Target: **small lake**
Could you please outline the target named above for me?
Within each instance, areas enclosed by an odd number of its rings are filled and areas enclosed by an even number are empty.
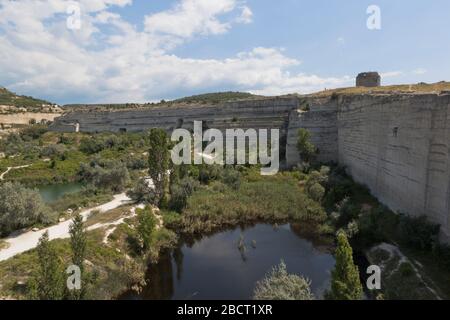
[[[78,182],[74,182],[72,183],[58,184],[39,186],[37,188],[43,200],[47,203],[51,203],[58,200],[67,194],[74,193],[81,191],[83,187],[83,184]]]
[[[177,249],[162,254],[158,264],[149,266],[147,277],[147,285],[140,294],[129,292],[122,295],[119,299],[251,299],[256,282],[261,279],[275,266],[282,260],[286,263],[288,272],[304,276],[311,280],[311,286],[316,297],[321,298],[325,290],[330,286],[331,271],[334,267],[335,261],[324,242],[317,239],[309,240],[301,226],[288,224],[277,227],[264,224],[259,224],[246,229],[238,228],[234,230],[222,232],[193,242],[181,244]],[[246,246],[244,251],[239,249],[240,238]]]

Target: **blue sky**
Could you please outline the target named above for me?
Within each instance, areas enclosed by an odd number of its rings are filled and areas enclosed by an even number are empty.
[[[450,81],[450,2],[446,0],[421,1],[391,0],[282,0],[278,1],[268,0],[91,0],[69,1],[62,0],[18,1],[0,0],[0,71],[0,84],[19,93],[36,96],[60,103],[89,102],[141,102],[175,98],[187,95],[213,91],[239,90],[270,95],[294,92],[305,93],[333,87],[352,86],[357,72],[378,70],[383,76],[383,84]],[[381,11],[381,30],[369,30],[365,24],[369,16],[366,12],[369,5],[377,5]],[[68,5],[79,5],[81,28],[67,29]]]

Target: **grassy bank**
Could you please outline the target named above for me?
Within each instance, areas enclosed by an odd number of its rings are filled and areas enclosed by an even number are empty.
[[[89,285],[87,299],[112,299],[132,286],[145,280],[145,271],[149,262],[157,261],[159,253],[162,249],[173,247],[177,240],[175,233],[164,228],[153,231],[152,238],[152,248],[148,255],[143,256],[137,253],[135,248],[136,242],[135,238],[136,218],[128,218],[109,235],[107,243],[104,243],[104,238],[107,227],[97,229],[87,232],[87,250],[85,264],[86,269],[92,276],[93,282]],[[0,297],[6,297],[18,299],[28,298],[27,287],[28,282],[38,266],[36,248],[7,260],[0,262]],[[94,215],[91,222],[88,218],[87,225],[103,222],[112,222],[128,215],[130,207],[121,207],[109,213]],[[61,239],[52,241],[64,266],[71,266],[70,255],[71,257],[70,239]]]
[[[308,197],[302,189],[297,173],[289,172],[281,173],[275,176],[261,176],[251,168],[243,174],[243,182],[238,190],[232,188],[221,181],[215,181],[207,185],[201,186],[188,200],[187,206],[181,214],[163,212],[167,225],[184,233],[197,234],[210,233],[225,227],[232,227],[241,224],[256,222],[293,222],[306,221],[315,223],[319,225],[326,220],[326,215],[321,205]]]

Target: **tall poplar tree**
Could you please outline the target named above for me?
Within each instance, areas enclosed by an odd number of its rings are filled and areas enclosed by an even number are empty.
[[[352,249],[344,232],[339,232],[337,236],[336,265],[332,273],[331,292],[328,293],[327,298],[334,300],[359,300],[363,298],[363,289],[360,280],[358,267],[354,263]]]
[[[161,203],[165,197],[165,193],[167,184],[168,176],[169,165],[170,155],[169,148],[170,146],[168,137],[166,132],[162,129],[151,129],[149,135],[149,144],[150,144],[148,160],[149,166],[149,174],[153,181],[157,198],[158,205],[161,205]]]
[[[83,217],[79,213],[75,215],[75,216],[69,230],[71,243],[72,255],[72,263],[80,268],[81,274],[81,290],[73,290],[70,294],[71,298],[79,300],[84,298],[86,291],[86,285],[85,281],[83,281],[86,277],[84,273],[84,262],[86,254],[86,249],[87,245],[86,234],[84,227]]]
[[[34,292],[33,293],[34,297],[43,300],[62,300],[64,297],[64,274],[61,263],[53,246],[49,240],[49,235],[47,230],[39,240],[37,248],[38,260],[38,267],[32,283]]]

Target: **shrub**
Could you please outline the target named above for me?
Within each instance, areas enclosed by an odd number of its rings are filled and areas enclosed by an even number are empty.
[[[408,262],[402,262],[399,267],[399,271],[401,276],[404,277],[409,277],[413,275],[414,275],[415,272],[413,266]]]
[[[132,158],[127,160],[127,168],[133,170],[142,170],[147,168],[148,166],[147,161],[143,158]]]
[[[309,131],[303,128],[298,130],[298,133],[297,148],[299,152],[301,160],[305,162],[310,163],[314,160],[317,153],[317,150],[315,146],[310,141],[311,135]]]
[[[136,209],[138,225],[137,226],[137,232],[140,240],[142,244],[143,251],[148,251],[150,248],[153,232],[155,228],[156,224],[156,219],[151,208],[147,207],[144,209]]]
[[[312,171],[307,175],[307,179],[305,184],[305,188],[308,194],[313,200],[317,201],[321,201],[325,194],[325,189],[324,185],[328,182],[329,167],[322,166],[320,171]]]
[[[325,193],[325,188],[321,185],[318,183],[314,183],[308,190],[308,195],[314,200],[320,202],[322,199]]]
[[[274,267],[266,276],[263,280],[257,282],[254,292],[254,300],[314,300],[315,298],[310,289],[310,281],[304,278],[294,274],[288,274],[287,272],[285,263],[282,261],[279,265]]]
[[[101,151],[106,148],[105,147],[104,142],[97,137],[88,137],[90,138],[85,138],[81,139],[79,149],[84,153],[89,154],[93,154],[97,153]]]
[[[155,205],[157,204],[157,197],[154,188],[151,187],[145,179],[139,179],[133,188],[127,192],[127,196],[134,200],[134,201],[148,204]]]
[[[181,212],[187,205],[187,201],[189,197],[195,190],[197,188],[198,182],[193,179],[189,177],[186,177],[172,184],[170,188],[171,196],[169,204],[169,208],[174,211]]]
[[[221,179],[223,172],[223,167],[219,165],[207,165],[205,164],[200,167],[199,172],[199,181],[204,184],[208,184],[210,181],[217,180]]]
[[[436,259],[447,268],[450,268],[450,246],[446,244],[436,244],[433,248],[433,254]]]
[[[66,149],[64,145],[58,144],[53,144],[43,148],[41,152],[41,156],[46,157],[62,157],[66,151]]]
[[[6,234],[21,228],[27,227],[37,223],[47,224],[56,221],[56,213],[52,212],[44,203],[39,194],[36,190],[28,189],[17,183],[6,182],[0,186],[0,234]]]
[[[122,162],[118,161],[112,161],[100,162],[100,166],[97,161],[92,161],[89,165],[84,163],[80,165],[80,169],[78,174],[81,180],[88,183],[91,183],[97,187],[107,189],[113,190],[114,192],[118,192],[122,191],[129,182],[130,178],[128,170]]]
[[[222,179],[225,184],[229,186],[235,190],[239,190],[241,183],[241,173],[233,168],[229,167],[224,170]]]
[[[47,126],[43,125],[33,125],[35,126],[31,126],[27,127],[20,132],[20,136],[22,140],[27,141],[39,139],[42,135],[48,131],[48,130]]]
[[[404,215],[400,215],[398,230],[401,241],[407,245],[425,250],[433,248],[434,243],[438,242],[438,238],[440,227],[439,225],[429,222],[425,216],[417,217],[411,217]]]
[[[349,198],[345,198],[344,200],[340,202],[337,206],[338,212],[338,218],[336,222],[336,227],[339,228],[346,226],[353,220],[358,220],[361,212],[361,207],[358,203],[354,202]]]

